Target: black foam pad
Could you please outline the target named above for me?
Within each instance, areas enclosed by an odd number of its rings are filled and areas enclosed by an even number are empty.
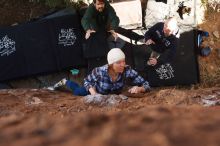
[[[0,74],[0,80],[6,80],[10,79],[14,77],[23,76],[27,74],[27,69],[25,64],[26,64],[24,55],[24,51],[22,48],[21,44],[19,43],[21,38],[21,34],[16,32],[21,27],[15,26],[13,27],[1,28],[0,31],[0,69],[1,67]]]
[[[47,19],[38,19],[37,21],[33,21],[21,24],[20,25],[6,28],[1,28],[0,31],[0,51],[1,49],[0,64],[1,69],[0,74],[0,81],[33,75],[43,73],[53,72],[68,68],[79,66],[85,66],[87,61],[83,58],[82,39],[82,31],[79,18],[77,13],[74,10],[70,13],[63,13],[56,12],[60,15],[53,15],[53,17],[47,16]]]
[[[196,48],[195,41],[195,31],[191,31],[181,34],[177,51],[175,58],[172,63],[158,65],[154,67],[148,67],[148,72],[147,77],[149,81],[151,86],[158,86],[179,85],[187,85],[194,84],[199,82],[199,72],[198,68],[197,57],[195,52]]]
[[[85,58],[91,58],[102,57],[106,56],[109,50],[107,39],[108,35],[107,32],[102,31],[98,31],[94,33],[91,33],[90,37],[86,40],[85,39],[84,55]]]

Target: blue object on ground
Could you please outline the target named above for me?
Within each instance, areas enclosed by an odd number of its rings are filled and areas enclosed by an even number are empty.
[[[203,40],[203,37],[209,37],[209,33],[206,31],[198,30],[198,34],[197,32],[198,36],[198,48],[200,46]]]
[[[211,48],[209,47],[204,47],[206,48],[201,48],[201,53],[200,51],[202,57],[203,55],[204,57],[209,55],[211,52]]]
[[[206,31],[198,30],[198,34],[202,36],[209,37],[209,33]]]

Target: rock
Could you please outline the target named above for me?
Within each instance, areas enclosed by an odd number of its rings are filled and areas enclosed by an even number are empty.
[[[114,95],[116,94],[109,95],[105,95],[98,94],[94,95],[88,95],[83,97],[84,103],[88,105],[104,106],[116,106],[123,100],[129,99],[128,98],[128,97],[124,95]]]
[[[214,41],[212,39],[209,43],[210,45],[214,45]]]
[[[213,70],[215,69],[213,65],[210,65],[210,69]]]
[[[214,37],[219,38],[219,32],[218,31],[214,31],[213,33]]]
[[[17,23],[14,23],[10,26],[15,26],[19,24],[16,22]]]
[[[220,105],[220,99],[216,97],[218,96],[214,94],[215,95],[210,95],[202,97],[202,104],[205,106],[211,106]]]
[[[28,105],[37,105],[43,103],[43,101],[37,97],[31,97],[26,100],[28,101],[25,101],[25,104]]]

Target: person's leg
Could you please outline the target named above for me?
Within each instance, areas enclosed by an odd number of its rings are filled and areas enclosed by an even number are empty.
[[[80,86],[76,83],[72,81],[68,80],[67,80],[65,84],[67,88],[71,89],[73,91]]]
[[[66,83],[66,87],[72,90],[73,95],[82,96],[88,95],[88,94],[87,90],[83,87],[81,87],[76,83],[73,81],[67,80]]]
[[[78,87],[73,91],[73,95],[81,96],[85,96],[89,94],[87,90],[86,91],[85,87]]]

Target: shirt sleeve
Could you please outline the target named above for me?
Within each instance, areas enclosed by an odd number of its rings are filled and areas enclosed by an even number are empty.
[[[149,82],[144,80],[143,77],[142,77],[139,75],[138,74],[135,70],[131,69],[131,67],[127,67],[126,70],[125,74],[126,78],[131,78],[133,81],[133,83],[139,86],[141,85],[146,89],[144,90],[149,90],[150,88]]]
[[[85,87],[87,91],[92,87],[95,87],[97,83],[98,82],[100,77],[101,77],[101,70],[100,72],[99,68],[96,68],[92,70],[92,73],[87,76],[84,80],[84,87]]]
[[[149,39],[153,39],[151,38],[152,36],[158,28],[159,26],[160,28],[161,23],[158,23],[156,24],[150,28],[149,29],[145,34],[144,37],[145,37],[145,41],[147,41]]]
[[[92,18],[94,14],[95,11],[93,10],[95,9],[93,4],[90,4],[85,13],[83,16],[82,20],[81,18],[81,23],[84,30],[87,31],[89,29],[91,29],[92,22]]]
[[[110,23],[110,29],[112,30],[116,30],[118,27],[120,22],[119,18],[116,13],[113,7],[108,3],[107,6],[108,4],[108,12],[109,10],[108,15],[109,20],[108,20]]]

